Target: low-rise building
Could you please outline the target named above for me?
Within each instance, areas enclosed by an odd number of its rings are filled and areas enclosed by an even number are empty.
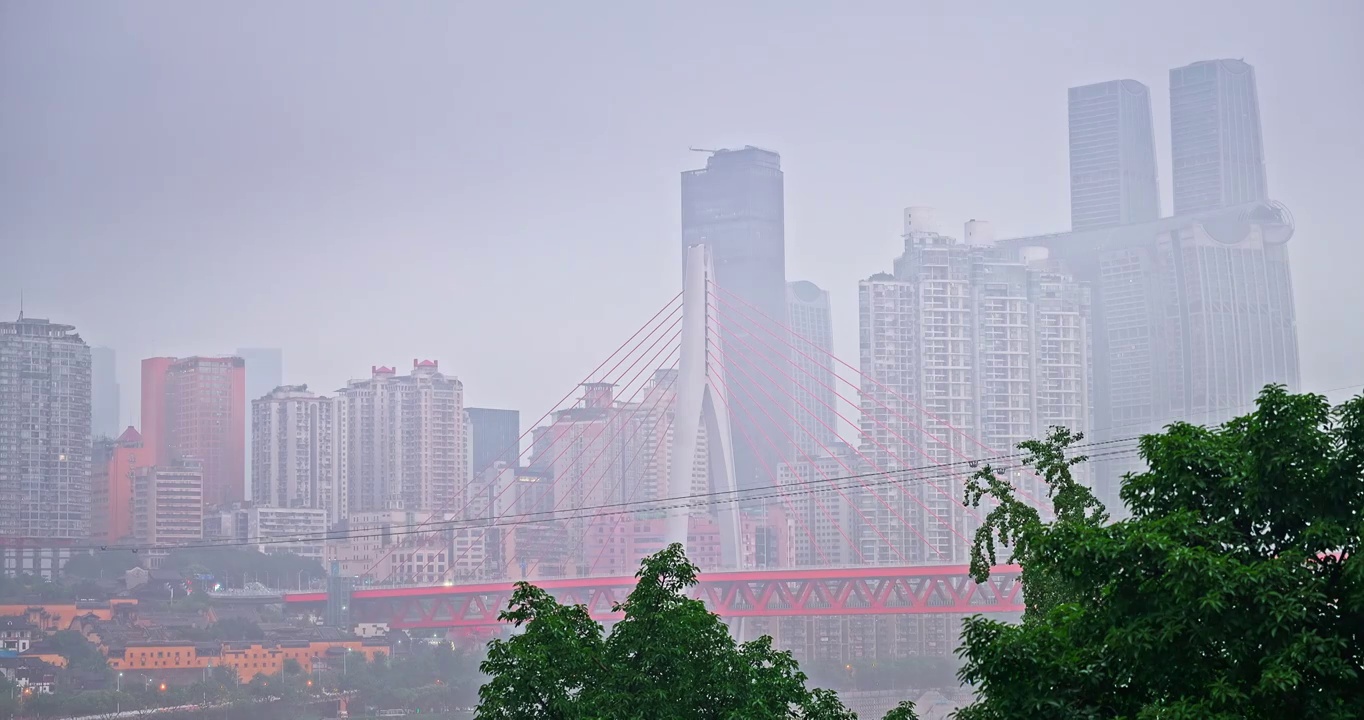
[[[109,666],[114,672],[149,672],[228,667],[234,669],[242,682],[248,682],[257,675],[271,675],[281,673],[287,660],[295,660],[305,673],[312,673],[315,663],[323,664],[330,655],[353,654],[357,660],[361,657],[370,662],[380,655],[389,653],[388,643],[380,639],[370,640],[351,639],[338,641],[283,641],[275,643],[241,643],[197,644],[193,642],[153,642],[131,643],[124,647],[111,647],[108,651]]]
[[[28,651],[33,641],[35,633],[40,632],[37,627],[22,617],[14,616],[0,617],[0,655],[7,654],[18,654]]]
[[[207,517],[204,524],[206,536],[254,548],[265,554],[289,553],[321,562],[326,556],[327,511],[323,509],[296,507],[291,508],[262,506],[251,503],[242,503],[220,509]]]
[[[116,598],[107,602],[99,601],[85,601],[73,603],[22,604],[10,604],[0,605],[0,616],[16,616],[43,632],[52,632],[68,629],[76,618],[91,614],[103,620],[110,620],[120,607],[136,607],[138,600],[130,598]]]
[[[58,667],[35,657],[0,657],[0,674],[14,684],[17,691],[25,695],[40,694],[52,694],[55,684]]]

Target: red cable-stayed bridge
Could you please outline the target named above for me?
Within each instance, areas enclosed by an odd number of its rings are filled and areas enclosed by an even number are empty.
[[[868,375],[715,282],[705,247],[689,248],[686,286],[580,383],[542,417],[490,469],[483,469],[423,521],[394,532],[361,575],[367,583],[352,592],[352,619],[406,628],[494,626],[517,580],[526,579],[606,620],[631,587],[640,557],[680,541],[703,572],[693,594],[726,618],[822,615],[935,615],[1023,610],[1018,567],[998,567],[984,586],[970,580],[966,567],[971,541],[986,509],[964,505],[963,482],[980,464],[1012,449],[985,442],[963,429],[964,399],[926,387],[917,377],[948,377],[949,368],[891,368]],[[1044,483],[1023,468],[1005,466],[1002,472],[1021,498],[1048,514]],[[767,488],[737,487],[734,446],[746,447]],[[325,593],[291,593],[286,602],[301,607],[326,601]]]

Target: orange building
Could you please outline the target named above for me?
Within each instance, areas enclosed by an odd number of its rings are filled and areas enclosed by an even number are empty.
[[[0,605],[0,616],[21,616],[28,622],[47,632],[52,632],[69,629],[75,619],[88,615],[92,615],[101,620],[107,621],[111,619],[120,606],[136,607],[138,600],[131,598],[118,598],[105,602],[41,604],[18,604]]]
[[[142,394],[141,407],[143,447],[150,452],[153,466],[172,467],[187,458],[195,458],[202,462],[204,502],[206,507],[242,502],[245,498],[245,437],[247,422],[245,391],[245,363],[241,357],[199,357],[179,358],[157,357],[142,360]]]
[[[121,650],[111,649],[107,658],[110,668],[117,672],[198,669],[227,666],[236,670],[240,682],[248,682],[257,674],[271,675],[281,673],[286,660],[295,660],[306,674],[312,672],[315,662],[325,663],[329,654],[354,653],[372,662],[377,655],[389,653],[389,645],[368,643],[358,640],[340,641],[308,641],[269,643],[224,643],[220,645],[197,645],[190,642],[140,643],[130,644]]]
[[[130,425],[111,445],[99,448],[91,488],[91,509],[92,539],[103,542],[117,542],[132,537],[132,524],[133,480],[137,469],[153,466],[153,451],[149,448],[144,448],[142,436]]]

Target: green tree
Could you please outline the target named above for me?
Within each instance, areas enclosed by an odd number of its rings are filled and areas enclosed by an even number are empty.
[[[20,702],[17,696],[17,686],[13,681],[9,680],[7,676],[0,675],[0,718],[11,718],[15,716],[20,706]]]
[[[63,573],[72,577],[93,580],[123,580],[126,571],[139,565],[138,555],[128,550],[101,550],[75,554],[63,565]]]
[[[324,569],[320,562],[290,553],[263,553],[254,549],[233,547],[181,549],[171,552],[162,567],[188,575],[209,574],[227,587],[239,587],[248,582],[259,582],[270,586],[288,588],[309,580],[324,577]]]
[[[624,617],[607,636],[583,606],[562,606],[544,591],[528,583],[518,583],[502,619],[522,630],[515,638],[491,641],[482,669],[491,678],[480,690],[479,720],[603,720],[647,717],[662,720],[805,718],[812,720],[854,719],[831,692],[806,689],[805,677],[789,653],[776,651],[767,637],[739,645],[718,617],[684,592],[696,582],[697,568],[687,560],[680,545],[674,545],[643,560],[636,587],[621,606]]]
[[[98,648],[79,632],[74,630],[64,630],[51,634],[49,641],[54,650],[66,660],[66,667],[61,675],[62,685],[83,688],[105,688],[112,684],[113,673],[109,668],[105,658]]]
[[[915,712],[915,704],[910,701],[903,701],[884,716],[883,720],[917,720],[917,716]]]
[[[964,624],[961,678],[977,687],[977,702],[957,715],[962,720],[1120,718],[1201,719],[1364,718],[1364,562],[1357,557],[1364,523],[1364,396],[1332,410],[1324,396],[1291,394],[1273,385],[1260,394],[1255,412],[1210,429],[1179,422],[1139,442],[1148,471],[1124,478],[1121,497],[1132,517],[1110,524],[1092,495],[1072,478],[1067,448],[1080,438],[1058,429],[1045,441],[1021,445],[1051,489],[1057,519],[1044,523],[987,466],[973,478],[968,497],[977,503],[987,495],[998,501],[976,538],[972,573],[983,581],[1000,542],[1023,567],[1027,609],[1020,625],[973,617]]]

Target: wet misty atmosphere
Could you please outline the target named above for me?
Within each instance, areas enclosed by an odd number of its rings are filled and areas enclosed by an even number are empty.
[[[546,717],[1125,717],[1170,711],[1197,717],[1359,717],[1364,574],[1354,557],[1360,534],[1364,295],[1350,213],[1363,192],[1364,9],[1352,2],[1046,3],[688,3],[0,2],[0,717]]]

